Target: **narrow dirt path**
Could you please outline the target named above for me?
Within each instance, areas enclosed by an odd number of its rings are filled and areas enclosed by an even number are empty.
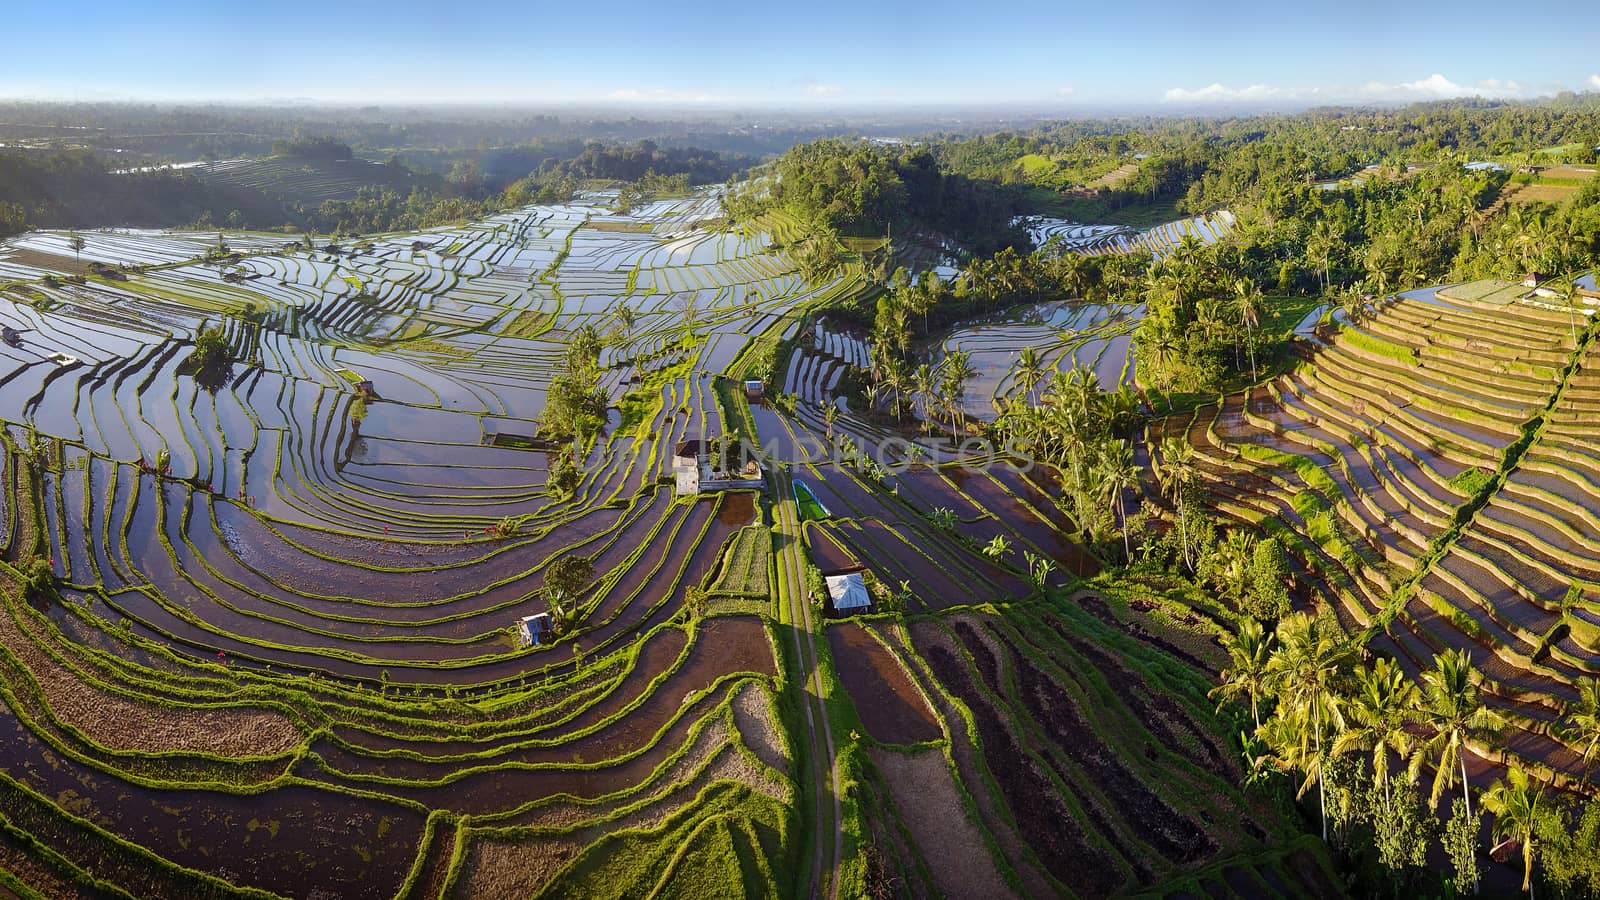
[[[837,759],[829,721],[822,698],[822,680],[817,668],[817,655],[810,604],[806,595],[800,525],[789,476],[785,471],[775,471],[769,476],[774,492],[778,532],[785,542],[781,555],[797,658],[801,676],[801,688],[805,695],[803,703],[812,770],[810,780],[815,800],[814,857],[808,897],[822,897],[825,877],[828,897],[837,900],[839,893],[839,873],[842,854],[841,809],[838,789],[840,781]],[[826,798],[831,796],[832,816],[827,815]],[[831,868],[823,875],[831,855]]]

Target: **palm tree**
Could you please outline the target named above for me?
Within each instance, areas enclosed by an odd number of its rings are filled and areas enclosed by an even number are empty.
[[[1339,236],[1329,221],[1320,218],[1313,227],[1312,235],[1307,243],[1307,258],[1319,261],[1322,278],[1323,292],[1327,294],[1329,287],[1329,270],[1332,254],[1340,242]]]
[[[1306,778],[1298,792],[1302,796],[1314,779],[1318,785],[1323,824],[1323,840],[1327,841],[1327,815],[1324,761],[1328,739],[1344,727],[1344,719],[1338,688],[1343,666],[1350,652],[1349,647],[1335,637],[1323,621],[1306,613],[1296,613],[1280,621],[1276,633],[1280,648],[1273,654],[1266,667],[1266,689],[1279,699],[1283,711],[1310,728],[1299,729],[1297,757],[1305,761]]]
[[[1230,660],[1228,667],[1221,672],[1223,683],[1208,694],[1222,702],[1235,701],[1242,696],[1248,697],[1255,726],[1260,729],[1259,701],[1265,693],[1267,666],[1272,653],[1273,635],[1265,630],[1259,621],[1247,617],[1241,624],[1237,634],[1222,641]]]
[[[625,336],[631,337],[631,333],[637,323],[637,313],[631,305],[624,303],[619,306],[616,312],[619,323],[623,329]]]
[[[963,350],[954,350],[946,358],[942,367],[943,382],[951,415],[952,441],[959,439],[960,415],[960,405],[965,393],[965,384],[978,374],[971,362],[970,352]]]
[[[1496,781],[1484,795],[1482,804],[1495,818],[1492,834],[1494,840],[1501,842],[1514,840],[1521,844],[1524,867],[1523,889],[1533,898],[1531,879],[1535,852],[1534,843],[1536,836],[1550,817],[1550,811],[1540,808],[1543,791],[1542,783],[1535,789],[1527,772],[1520,765],[1512,765],[1505,780]]]
[[[1356,691],[1347,701],[1346,713],[1349,725],[1336,739],[1332,751],[1339,756],[1353,752],[1371,752],[1375,783],[1381,789],[1387,785],[1389,774],[1389,752],[1393,752],[1403,759],[1410,755],[1413,738],[1405,727],[1415,716],[1420,703],[1420,695],[1416,685],[1407,678],[1403,670],[1392,659],[1380,658],[1370,667],[1361,667],[1356,674]]]
[[[1342,292],[1338,297],[1338,304],[1346,316],[1348,322],[1352,325],[1359,325],[1366,309],[1366,301],[1360,290],[1350,289]]]
[[[1132,447],[1125,440],[1113,439],[1101,444],[1098,470],[1102,488],[1113,507],[1118,519],[1124,540],[1125,558],[1131,560],[1131,546],[1124,503],[1124,491],[1139,486],[1139,468],[1135,465]]]
[[[1160,464],[1156,471],[1162,495],[1172,503],[1179,516],[1181,538],[1185,563],[1192,569],[1190,549],[1187,541],[1186,500],[1189,488],[1198,471],[1194,463],[1194,448],[1178,438],[1168,437],[1161,441],[1159,457]]]
[[[1155,374],[1168,401],[1169,411],[1174,407],[1170,392],[1172,379],[1169,366],[1180,345],[1177,335],[1169,327],[1147,319],[1147,324],[1139,329],[1137,339],[1149,349],[1149,357],[1158,370]]]
[[[832,442],[834,435],[834,427],[840,414],[837,406],[830,402],[825,404],[822,414],[822,419],[825,426],[828,439]]]
[[[1255,355],[1255,342],[1252,330],[1259,325],[1261,298],[1261,291],[1252,280],[1240,278],[1235,284],[1235,311],[1241,322],[1245,326],[1251,362],[1252,382],[1257,379],[1257,371]]]
[[[923,429],[927,429],[929,421],[932,417],[932,407],[937,381],[932,369],[928,364],[922,363],[911,373],[911,383],[914,400],[920,398],[923,406]]]
[[[1582,747],[1580,757],[1584,765],[1580,783],[1587,783],[1592,764],[1600,753],[1600,678],[1591,678],[1579,684],[1579,701],[1575,712],[1569,708],[1566,727],[1562,731],[1563,738]]]
[[[1014,377],[1021,386],[1030,403],[1034,402],[1033,392],[1038,383],[1044,377],[1045,369],[1042,359],[1036,348],[1028,345],[1021,350],[1013,367]]]
[[[880,369],[881,382],[892,395],[892,406],[898,425],[901,420],[903,398],[909,377],[904,364],[897,358],[892,356],[885,360]]]
[[[86,247],[86,239],[80,234],[73,232],[69,238],[69,246],[74,250],[75,258],[81,260],[81,251]]]
[[[1195,324],[1208,340],[1219,339],[1227,329],[1224,320],[1224,305],[1222,300],[1208,297],[1200,300],[1196,303],[1195,314]]]
[[[1453,784],[1459,766],[1467,815],[1470,820],[1472,812],[1463,748],[1467,740],[1485,735],[1503,726],[1503,719],[1498,713],[1482,704],[1476,684],[1476,673],[1464,648],[1438,654],[1435,658],[1435,668],[1423,674],[1423,699],[1420,720],[1433,728],[1433,736],[1419,743],[1410,761],[1410,773],[1414,779],[1424,764],[1432,760],[1437,767],[1430,794],[1431,807],[1436,810],[1444,790]]]

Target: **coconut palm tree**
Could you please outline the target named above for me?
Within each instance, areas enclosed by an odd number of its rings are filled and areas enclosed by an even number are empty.
[[[1185,564],[1193,568],[1187,536],[1187,505],[1185,501],[1190,487],[1198,471],[1194,463],[1194,448],[1179,438],[1167,437],[1161,441],[1159,457],[1160,464],[1156,472],[1162,495],[1172,503],[1179,516],[1180,534]]]
[[[952,441],[959,440],[960,414],[960,406],[965,394],[965,384],[979,374],[971,362],[970,352],[963,350],[954,350],[947,356],[942,366],[942,380],[951,416],[951,425]]]
[[[822,419],[825,426],[828,439],[832,442],[834,435],[834,431],[839,415],[838,407],[834,404],[830,402],[825,404],[822,414]]]
[[[871,412],[876,412],[877,408],[885,393],[885,387],[880,383],[875,381],[867,384],[863,390],[863,398],[866,404],[866,409]]]
[[[1156,367],[1155,378],[1166,395],[1170,412],[1173,407],[1171,392],[1172,376],[1170,365],[1180,346],[1179,338],[1169,327],[1148,319],[1146,324],[1139,329],[1136,335],[1136,340],[1148,348],[1149,359]]]
[[[1222,684],[1210,692],[1210,696],[1222,702],[1235,701],[1242,697],[1248,697],[1255,726],[1259,730],[1262,724],[1259,712],[1259,703],[1265,692],[1268,663],[1271,657],[1274,638],[1256,619],[1246,618],[1241,624],[1237,634],[1223,640],[1223,646],[1228,653],[1230,662],[1221,674]]]
[[[1550,810],[1540,808],[1544,784],[1535,787],[1526,771],[1520,765],[1512,765],[1505,779],[1496,781],[1484,795],[1482,804],[1495,818],[1492,835],[1497,842],[1514,840],[1520,843],[1524,865],[1524,877],[1522,888],[1533,898],[1531,878],[1534,861],[1536,836],[1551,817]]]
[[[932,417],[932,403],[937,382],[932,368],[928,364],[922,363],[911,373],[910,380],[914,402],[920,399],[923,407],[923,414],[922,427],[926,432],[929,421]]]
[[[1435,811],[1445,789],[1453,785],[1458,767],[1462,781],[1462,788],[1468,819],[1472,816],[1470,790],[1468,783],[1463,749],[1467,740],[1485,736],[1503,726],[1503,719],[1498,713],[1482,704],[1476,684],[1476,673],[1465,650],[1457,649],[1436,655],[1434,669],[1423,674],[1423,699],[1419,719],[1433,730],[1433,735],[1418,743],[1410,762],[1410,773],[1414,780],[1423,765],[1431,761],[1437,766],[1430,793],[1430,804]]]
[[[1224,304],[1221,299],[1208,297],[1200,300],[1196,303],[1194,324],[1208,340],[1219,340],[1224,334],[1227,329],[1224,319]]]
[[[631,333],[638,321],[637,311],[630,305],[625,303],[620,305],[615,312],[619,323],[623,329],[625,337],[631,337]]]
[[[1420,694],[1416,686],[1390,658],[1380,658],[1371,666],[1357,669],[1355,691],[1346,704],[1347,727],[1334,741],[1333,752],[1337,755],[1371,751],[1375,783],[1381,788],[1386,787],[1389,776],[1389,755],[1391,751],[1404,760],[1411,754],[1413,738],[1405,726],[1415,718],[1420,702]]]
[[[1235,284],[1234,310],[1241,323],[1245,326],[1251,364],[1252,382],[1257,379],[1257,372],[1253,329],[1259,325],[1261,305],[1261,290],[1249,279],[1240,278]]]
[[[901,417],[904,397],[909,379],[904,363],[896,357],[890,357],[884,361],[880,369],[881,382],[892,395],[891,404],[898,425],[901,421]]]
[[[1033,393],[1034,389],[1044,376],[1045,368],[1041,357],[1036,348],[1028,345],[1021,350],[1013,366],[1014,377],[1021,386],[1025,395],[1031,404],[1034,400]]]
[[[1351,649],[1336,637],[1323,621],[1306,613],[1296,613],[1281,621],[1275,631],[1280,646],[1267,663],[1265,684],[1268,691],[1279,699],[1280,712],[1301,721],[1296,752],[1307,775],[1298,792],[1302,797],[1314,779],[1318,786],[1323,825],[1323,839],[1327,841],[1327,812],[1324,762],[1332,739],[1344,726],[1344,716],[1338,688]]]
[[[1580,756],[1583,763],[1583,770],[1580,782],[1587,783],[1593,762],[1600,756],[1600,678],[1592,677],[1579,684],[1579,701],[1575,709],[1569,709],[1566,724],[1561,735],[1564,739],[1581,747]]]
[[[1318,219],[1314,225],[1311,236],[1307,243],[1307,254],[1309,259],[1316,260],[1319,264],[1324,295],[1329,291],[1329,269],[1332,255],[1340,242],[1340,238],[1331,223],[1324,219]]]
[[[1114,439],[1103,442],[1100,447],[1098,470],[1102,490],[1117,516],[1124,540],[1125,558],[1131,560],[1131,546],[1124,503],[1124,491],[1139,486],[1139,468],[1135,465],[1132,447],[1124,440]]]

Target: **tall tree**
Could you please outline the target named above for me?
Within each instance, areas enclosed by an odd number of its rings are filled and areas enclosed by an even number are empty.
[[[1468,819],[1472,816],[1471,799],[1463,750],[1468,740],[1486,737],[1503,726],[1502,716],[1482,704],[1476,683],[1476,673],[1464,648],[1436,654],[1433,669],[1423,674],[1423,699],[1419,719],[1434,732],[1431,736],[1419,742],[1410,761],[1410,772],[1415,779],[1424,764],[1431,762],[1436,766],[1430,794],[1430,805],[1436,810],[1443,792],[1454,783],[1458,768]]]
[[[1590,677],[1579,684],[1579,700],[1575,707],[1569,708],[1565,726],[1562,730],[1562,738],[1580,747],[1580,755],[1583,767],[1580,783],[1587,783],[1593,763],[1600,754],[1600,678]]]
[[[1187,522],[1189,491],[1198,470],[1194,463],[1194,448],[1177,437],[1166,437],[1160,444],[1159,463],[1156,472],[1163,496],[1171,502],[1179,517],[1180,537],[1185,564],[1193,570],[1194,565],[1189,544]]]
[[[1326,759],[1331,740],[1345,725],[1339,686],[1350,649],[1323,620],[1305,613],[1296,613],[1281,621],[1276,631],[1279,647],[1268,663],[1266,685],[1279,702],[1281,712],[1300,721],[1298,757],[1306,762],[1306,778],[1299,791],[1302,796],[1314,779],[1318,787],[1323,826],[1323,839],[1327,841]]]
[[[545,570],[544,589],[553,617],[559,623],[566,623],[569,602],[589,583],[593,576],[593,563],[591,557],[575,554],[566,554],[552,561]]]
[[[1535,839],[1552,813],[1546,808],[1541,808],[1543,785],[1535,786],[1527,773],[1521,766],[1512,764],[1505,779],[1496,781],[1483,796],[1483,805],[1495,818],[1492,835],[1496,841],[1515,840],[1520,844],[1524,867],[1523,890],[1533,897],[1531,880],[1535,857]]]
[[[1113,439],[1102,442],[1100,452],[1098,470],[1103,492],[1116,514],[1124,542],[1125,559],[1131,560],[1131,546],[1124,503],[1124,492],[1139,485],[1139,469],[1135,463],[1132,447],[1125,440]]]
[[[1258,326],[1261,309],[1261,291],[1251,279],[1241,278],[1234,283],[1234,310],[1246,330],[1246,338],[1251,364],[1251,379],[1253,383],[1257,378],[1254,329]]]
[[[1030,404],[1036,401],[1032,392],[1045,375],[1045,367],[1037,349],[1031,345],[1023,347],[1013,365],[1013,376],[1022,389],[1025,396]]]
[[[954,350],[946,357],[941,367],[941,381],[951,417],[951,427],[952,441],[958,441],[962,414],[961,405],[966,389],[966,383],[976,377],[978,373],[972,364],[970,352],[963,350]]]
[[[1238,700],[1241,696],[1248,699],[1255,727],[1260,730],[1261,724],[1259,704],[1265,692],[1274,636],[1265,630],[1259,621],[1247,617],[1241,622],[1237,634],[1224,639],[1223,645],[1229,656],[1229,665],[1221,672],[1222,684],[1210,692],[1210,696],[1225,702]]]
[[[1398,665],[1388,658],[1380,658],[1370,667],[1360,667],[1356,672],[1355,691],[1346,704],[1347,728],[1337,736],[1332,750],[1337,754],[1371,752],[1375,785],[1387,789],[1391,752],[1404,759],[1410,756],[1413,740],[1406,726],[1416,717],[1421,697],[1416,686]]]

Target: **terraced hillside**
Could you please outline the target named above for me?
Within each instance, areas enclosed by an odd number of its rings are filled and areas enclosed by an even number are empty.
[[[74,254],[63,235],[33,234],[11,244],[0,316],[20,337],[0,347],[0,409],[7,420],[3,533],[7,569],[0,625],[5,761],[0,766],[0,871],[51,896],[640,896],[661,885],[749,884],[755,892],[799,892],[796,749],[778,703],[789,678],[768,580],[766,515],[751,491],[674,498],[669,449],[681,439],[722,434],[722,408],[704,371],[722,370],[754,336],[781,331],[794,306],[857,287],[853,274],[812,286],[770,244],[789,224],[775,217],[764,230],[716,231],[698,225],[718,207],[704,197],[648,205],[621,219],[592,203],[522,210],[470,225],[312,249],[269,237],[92,232],[79,252],[106,274],[77,279],[44,266]],[[581,456],[577,486],[558,490],[547,476],[566,448],[539,437],[539,417],[571,336],[588,325],[604,336],[600,380],[611,418]],[[552,607],[551,567],[580,556],[593,566],[562,601],[568,626],[558,638],[522,647],[514,625]],[[218,325],[236,362],[213,385],[201,384],[185,365],[201,327]],[[22,568],[58,580],[60,598],[23,588]]]
[[[1172,250],[1187,236],[1206,244],[1214,243],[1231,231],[1236,221],[1231,213],[1223,211],[1214,214],[1170,222],[1145,230],[1119,225],[1082,224],[1048,217],[1032,217],[1021,220],[1035,245],[1040,246],[1051,240],[1059,242],[1064,250],[1091,255],[1119,253],[1148,252],[1159,257]]]
[[[1200,469],[1217,510],[1237,521],[1284,534],[1299,550],[1309,574],[1300,585],[1333,608],[1348,629],[1367,629],[1374,651],[1394,657],[1413,675],[1444,648],[1465,648],[1483,677],[1486,694],[1513,725],[1506,752],[1542,770],[1574,779],[1582,765],[1552,727],[1576,699],[1575,683],[1600,671],[1600,574],[1593,562],[1600,461],[1591,426],[1600,396],[1600,353],[1585,317],[1499,300],[1520,293],[1493,284],[1413,291],[1387,301],[1358,323],[1318,338],[1304,365],[1267,386],[1158,425],[1159,434],[1183,438],[1201,450]]]
[[[854,704],[849,724],[864,734],[859,752],[871,789],[867,796],[876,826],[870,838],[886,869],[902,875],[914,896],[1231,896],[1339,897],[1322,850],[1304,835],[1296,837],[1264,794],[1239,791],[1240,761],[1223,732],[1210,722],[1207,668],[1217,650],[1202,622],[1172,627],[1149,615],[1147,600],[1081,593],[1062,604],[953,612],[908,622],[836,623],[827,632],[836,669]]]
[[[1268,799],[1238,789],[1237,763],[1207,697],[1223,619],[1188,616],[1169,634],[1135,597],[1052,598],[1101,563],[1069,539],[1055,472],[974,456],[914,424],[865,416],[841,394],[872,360],[865,338],[814,317],[813,307],[872,289],[850,262],[821,284],[799,277],[787,250],[800,228],[780,213],[727,229],[714,191],[613,213],[604,193],[424,232],[329,243],[241,233],[32,233],[0,246],[0,414],[5,420],[0,519],[0,887],[24,896],[226,897],[848,896],[875,888],[887,864],[908,875],[901,893],[988,896],[1135,892],[1318,896],[1326,859]],[[766,481],[680,496],[676,458],[691,446],[760,442]],[[1057,359],[1125,354],[1127,311],[1062,307]],[[597,428],[572,442],[551,422],[579,352],[592,354]],[[820,571],[860,573],[881,615],[825,625]],[[1018,343],[977,325],[958,340],[1000,360]],[[954,836],[966,846],[959,876],[938,865],[939,844]],[[746,402],[744,377],[769,377],[775,402]]]

